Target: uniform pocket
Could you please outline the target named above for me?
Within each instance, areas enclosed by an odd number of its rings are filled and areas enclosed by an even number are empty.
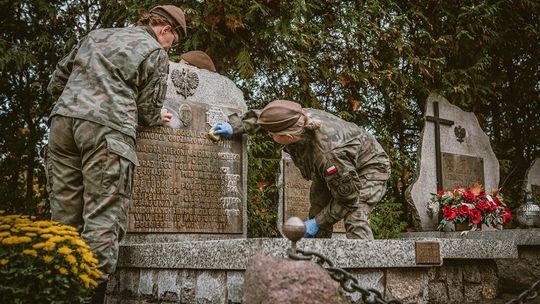
[[[327,176],[325,177],[328,187],[334,198],[340,202],[345,203],[355,203],[357,199],[358,195],[358,174],[354,171],[349,171],[351,172],[346,172],[340,175],[336,174]]]
[[[103,171],[102,185],[104,193],[109,194],[120,194],[126,196],[131,197],[132,193],[133,177],[134,166],[138,164],[137,156],[131,145],[113,137],[106,137],[107,147],[107,157]]]

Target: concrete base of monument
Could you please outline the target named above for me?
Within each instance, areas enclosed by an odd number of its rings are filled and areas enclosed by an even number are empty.
[[[423,237],[412,239],[382,240],[312,239],[298,241],[298,248],[319,253],[331,259],[335,266],[346,269],[358,278],[360,287],[378,289],[386,299],[395,298],[405,303],[492,303],[502,293],[497,262],[503,260],[514,261],[518,259],[518,247],[513,240],[497,239],[468,239]],[[107,303],[243,303],[244,285],[244,274],[249,260],[259,254],[284,258],[291,243],[285,239],[227,239],[229,240],[189,241],[158,243],[121,244],[119,265],[107,288]],[[357,292],[347,295],[352,303],[361,303],[361,295]]]
[[[518,294],[530,287],[536,280],[540,279],[540,228],[532,229],[509,229],[490,231],[470,231],[465,234],[458,232],[440,232],[436,231],[404,233],[400,236],[403,238],[417,239],[427,238],[440,238],[445,239],[449,238],[456,239],[461,239],[465,242],[473,242],[477,240],[492,241],[497,241],[501,240],[514,242],[517,248],[519,255],[519,259],[494,259],[497,269],[499,280],[500,290],[505,293]]]

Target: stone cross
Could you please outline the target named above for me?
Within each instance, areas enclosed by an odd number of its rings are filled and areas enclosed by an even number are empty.
[[[425,117],[426,121],[434,122],[435,126],[435,147],[436,169],[437,185],[437,189],[443,189],[442,168],[441,154],[440,131],[440,125],[453,126],[454,122],[450,120],[439,118],[439,102],[433,102],[434,115]]]

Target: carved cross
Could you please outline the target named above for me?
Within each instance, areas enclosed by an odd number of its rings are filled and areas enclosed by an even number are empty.
[[[440,142],[440,125],[453,126],[454,122],[450,120],[439,118],[439,106],[438,102],[433,102],[434,116],[425,116],[426,121],[434,122],[435,126],[435,136],[436,170],[437,186],[437,190],[443,189],[442,174],[442,162]]]

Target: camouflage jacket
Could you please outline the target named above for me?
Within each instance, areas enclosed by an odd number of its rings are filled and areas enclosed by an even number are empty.
[[[49,117],[56,115],[79,118],[107,126],[135,138],[137,125],[150,126],[161,124],[160,111],[166,91],[166,84],[169,63],[167,53],[160,45],[152,29],[148,27],[129,27],[131,28],[101,29],[92,31],[79,42],[66,57],[59,62],[47,88],[49,93],[57,100]]]
[[[284,150],[290,154],[293,161],[305,179],[313,181],[316,185],[326,185],[337,204],[330,204],[315,217],[320,226],[329,226],[337,222],[344,213],[343,209],[356,204],[358,193],[358,184],[373,181],[385,181],[389,178],[390,172],[389,158],[374,136],[355,124],[343,120],[329,113],[313,109],[304,109],[304,111],[314,119],[322,122],[321,128],[313,131],[307,131],[298,142],[285,146]],[[258,110],[248,112],[241,118],[233,114],[229,119],[235,133],[245,132],[250,133],[258,131],[260,127],[255,123],[260,111]]]

